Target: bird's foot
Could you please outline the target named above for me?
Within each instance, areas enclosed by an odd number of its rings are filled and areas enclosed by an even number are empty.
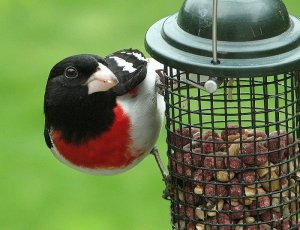
[[[166,186],[165,190],[163,192],[163,196],[161,196],[165,199],[168,199],[171,195],[171,187],[170,178],[161,160],[158,149],[155,145],[151,152],[152,155],[154,156],[161,173]]]
[[[163,190],[163,194],[162,196],[164,199],[169,200],[171,197],[173,193],[172,190],[171,182],[169,174],[166,178],[167,179],[164,179],[166,186],[167,187]]]
[[[156,70],[156,72],[159,77],[158,79],[157,77],[156,84],[156,88],[158,89],[158,93],[163,96],[164,96],[165,88],[166,88],[165,81],[166,76],[163,69],[158,69],[160,70]]]

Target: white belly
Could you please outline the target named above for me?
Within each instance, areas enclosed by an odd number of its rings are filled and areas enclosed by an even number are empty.
[[[160,95],[154,94],[156,95],[150,95],[142,100],[138,97],[130,99],[129,100],[129,96],[124,96],[117,99],[118,103],[123,106],[124,111],[130,118],[131,124],[131,128],[130,133],[133,141],[131,147],[133,151],[131,152],[143,152],[143,158],[151,151],[155,144],[159,136],[160,131],[162,126],[165,108],[163,97]]]
[[[121,105],[124,111],[130,118],[131,124],[131,128],[130,132],[132,140],[132,145],[129,147],[132,149],[131,153],[142,153],[141,157],[133,164],[135,165],[140,161],[152,150],[155,145],[160,133],[162,127],[165,109],[164,97],[157,93],[158,89],[156,85],[158,76],[155,71],[156,69],[163,68],[161,64],[152,59],[148,63],[148,68],[147,75],[143,82],[142,81],[138,87],[136,96],[133,96],[129,93],[123,96],[117,98],[117,102]]]

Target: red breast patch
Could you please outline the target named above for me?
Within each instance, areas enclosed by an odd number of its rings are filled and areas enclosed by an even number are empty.
[[[74,165],[86,168],[95,169],[109,169],[120,168],[125,167],[131,164],[137,157],[135,154],[131,154],[128,148],[132,141],[129,134],[130,125],[130,121],[127,115],[125,114],[120,106],[116,106],[114,110],[115,116],[115,120],[110,130],[93,139],[83,143],[79,145],[74,145],[64,142],[59,131],[54,131],[52,134],[52,138],[56,147],[59,152],[63,157]]]

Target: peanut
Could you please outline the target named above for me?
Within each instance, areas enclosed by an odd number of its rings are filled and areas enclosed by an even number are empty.
[[[234,178],[235,174],[234,172],[230,171],[217,171],[216,175],[216,179],[221,182],[227,182]]]
[[[265,164],[261,165],[259,169],[257,171],[260,178],[261,176],[261,178],[267,175],[268,173],[273,172],[277,170],[277,169],[276,165],[275,167],[273,163],[267,161]]]
[[[224,205],[224,201],[225,200],[221,199],[209,210],[211,211],[207,212],[207,215],[211,217],[217,216],[216,215],[218,211],[223,209]],[[208,202],[208,205],[212,205],[212,203]]]
[[[204,220],[205,216],[205,212],[203,211],[202,206],[200,206],[196,208],[195,213],[197,217],[201,220]]]
[[[206,226],[205,228],[204,224],[197,224],[196,227],[197,230],[205,230],[205,229],[209,230],[211,228]]]
[[[280,189],[281,187],[281,185],[280,180],[279,180],[277,175],[276,172],[271,172],[270,178],[269,175],[267,175],[261,179],[265,180],[263,181],[268,181],[266,182],[261,182],[263,188],[267,191],[275,191]]]
[[[194,193],[198,195],[202,195],[203,193],[203,187],[199,185],[197,185],[194,189]]]

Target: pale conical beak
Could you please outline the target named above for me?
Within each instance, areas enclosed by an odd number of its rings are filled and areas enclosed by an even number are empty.
[[[86,84],[88,87],[88,94],[92,94],[98,92],[103,92],[107,91],[119,83],[118,79],[116,77],[112,71],[107,67],[104,65],[100,63],[99,64],[98,68],[96,72],[90,76],[86,83]]]

